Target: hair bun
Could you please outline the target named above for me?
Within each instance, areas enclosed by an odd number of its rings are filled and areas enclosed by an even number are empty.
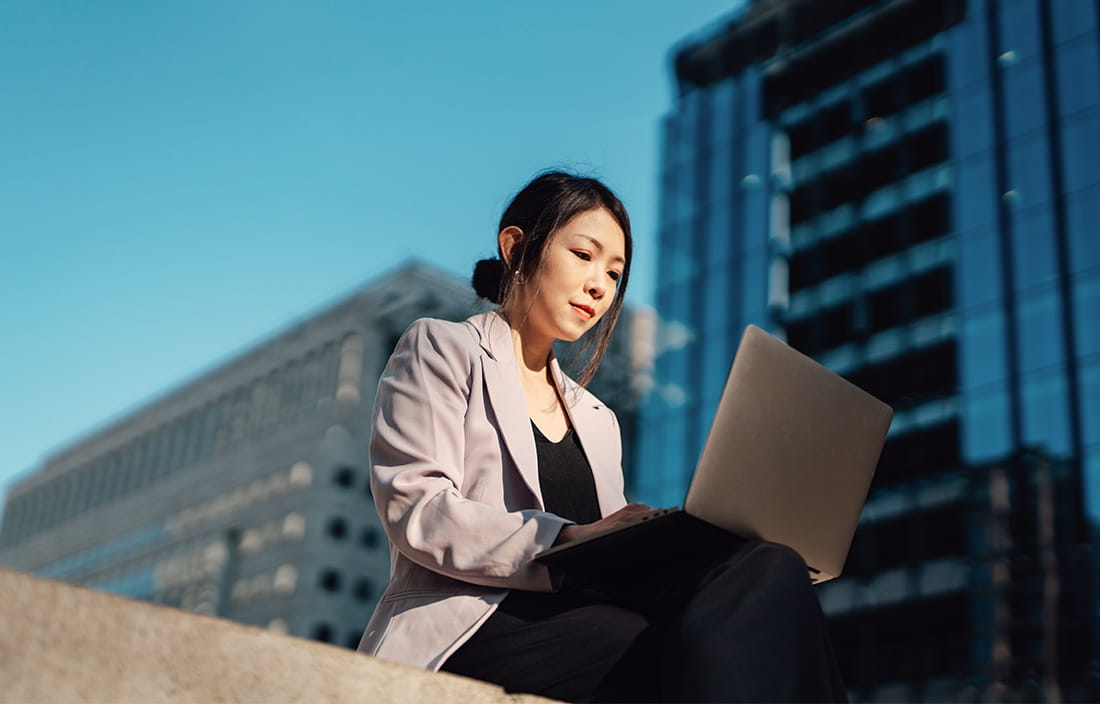
[[[497,304],[501,303],[501,286],[505,271],[505,264],[500,258],[482,259],[476,263],[472,281],[473,288],[479,296]]]

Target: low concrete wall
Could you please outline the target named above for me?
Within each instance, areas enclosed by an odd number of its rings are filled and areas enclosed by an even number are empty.
[[[378,660],[340,648],[210,618],[0,569],[0,702],[360,702],[373,704],[477,702],[481,704],[534,704],[548,700],[526,695],[508,695],[495,686],[444,673],[431,673]]]

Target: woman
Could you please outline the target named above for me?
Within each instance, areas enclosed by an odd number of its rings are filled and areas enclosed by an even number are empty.
[[[632,254],[629,218],[619,199],[597,180],[552,171],[536,178],[519,193],[505,211],[498,229],[499,259],[478,262],[474,288],[500,308],[459,323],[422,319],[412,324],[399,341],[378,385],[370,449],[372,491],[391,544],[391,581],[366,630],[360,649],[388,660],[454,672],[502,684],[506,689],[573,701],[641,701],[827,700],[845,698],[804,563],[793,550],[769,543],[747,542],[702,564],[677,566],[676,587],[651,608],[628,606],[613,595],[567,585],[531,558],[554,545],[638,519],[654,509],[624,500],[619,428],[614,413],[583,388],[599,363],[622,306]],[[551,348],[556,339],[574,341],[587,334],[594,349],[578,384],[562,373]]]

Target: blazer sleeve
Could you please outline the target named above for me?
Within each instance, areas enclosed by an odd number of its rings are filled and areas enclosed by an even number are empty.
[[[410,560],[437,573],[482,586],[547,591],[554,589],[547,567],[531,561],[534,555],[551,547],[566,519],[539,510],[510,511],[466,498],[459,489],[463,486],[466,414],[472,373],[480,348],[464,326],[426,319],[417,321],[403,334],[380,380],[374,410],[370,448],[372,490],[378,513],[393,545]]]

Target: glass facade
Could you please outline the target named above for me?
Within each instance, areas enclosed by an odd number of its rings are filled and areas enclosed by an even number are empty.
[[[685,95],[682,110],[665,121],[659,244],[661,268],[658,308],[660,313],[655,374],[658,384],[647,402],[637,436],[636,494],[652,504],[671,505],[680,503],[728,371],[741,327],[766,313],[769,257],[768,184],[771,131],[760,113],[760,71],[751,70],[727,79],[708,90]]]
[[[656,505],[681,504],[742,329],[751,322],[769,330],[894,406],[896,415],[843,577],[819,588],[853,699],[974,698],[1098,699],[1096,610],[1092,551],[1100,518],[1100,148],[1100,49],[1096,3],[1049,0],[845,0],[824,5],[789,0],[751,4],[723,30],[678,50],[675,63],[680,96],[664,127],[657,309],[660,319],[654,392],[642,410],[633,488],[635,499]]]

